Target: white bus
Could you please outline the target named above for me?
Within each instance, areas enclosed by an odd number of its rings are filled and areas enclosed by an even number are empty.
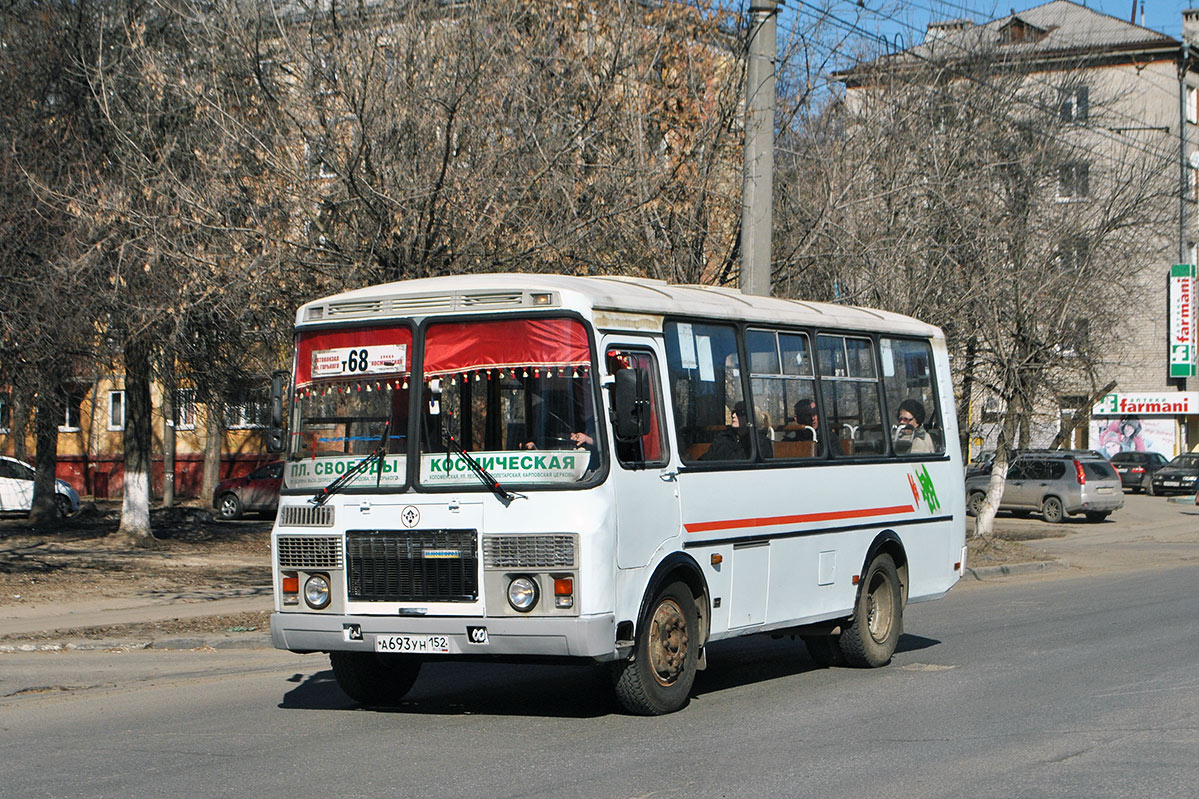
[[[329,652],[335,678],[348,696],[369,707],[395,704],[410,690],[422,666],[453,658],[582,660],[609,664],[617,699],[633,714],[662,714],[685,706],[709,642],[762,632],[800,635],[821,665],[879,666],[889,662],[901,633],[904,604],[942,597],[964,573],[965,543],[963,480],[946,346],[939,329],[903,316],[873,310],[742,295],[734,290],[628,278],[503,274],[430,278],[370,287],[307,303],[297,313],[294,371],[276,378],[275,441],[287,460],[273,543],[274,603],[270,633],[275,647],[298,652]]]

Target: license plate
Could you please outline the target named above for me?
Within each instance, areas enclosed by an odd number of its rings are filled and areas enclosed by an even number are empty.
[[[1170,481],[1166,480],[1168,481],[1163,481],[1163,485],[1169,487],[1180,487],[1180,483],[1177,481]]]
[[[1109,494],[1115,492],[1115,488],[1105,487],[1101,487],[1097,489],[1099,494]]]
[[[377,635],[375,639],[375,651],[383,653],[428,654],[438,654],[453,653],[449,637],[440,635],[419,636],[397,635]]]
[[[1117,467],[1117,471],[1122,474],[1126,473],[1128,471],[1128,467]]]

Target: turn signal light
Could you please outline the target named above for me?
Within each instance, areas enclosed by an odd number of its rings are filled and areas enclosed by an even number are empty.
[[[573,577],[556,577],[554,580],[555,608],[569,608],[573,607]]]
[[[299,581],[297,572],[284,572],[281,576],[281,581],[282,603],[285,605],[299,605]]]

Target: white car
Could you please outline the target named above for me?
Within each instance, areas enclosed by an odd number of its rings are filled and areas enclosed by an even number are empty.
[[[35,471],[29,464],[11,457],[0,456],[0,515],[28,515],[32,507]],[[67,516],[79,510],[79,495],[72,486],[61,479],[56,479],[56,504],[61,515]]]

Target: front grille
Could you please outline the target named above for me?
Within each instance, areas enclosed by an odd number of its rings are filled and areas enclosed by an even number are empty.
[[[415,531],[379,530],[357,530],[346,532],[346,553],[348,568],[348,596],[350,600],[405,602],[476,601],[478,594],[478,576],[477,535],[475,530],[431,530]]]
[[[575,555],[574,536],[567,534],[517,534],[498,536],[485,536],[483,542],[484,563],[486,568],[521,569],[556,568],[571,569],[575,567]]]
[[[333,525],[334,517],[334,507],[327,505],[318,506],[304,505],[302,506],[285,506],[280,509],[279,525],[284,526],[329,527]]]
[[[339,537],[321,536],[279,536],[277,540],[277,558],[279,568],[305,570],[341,568],[342,563],[342,553]]]

